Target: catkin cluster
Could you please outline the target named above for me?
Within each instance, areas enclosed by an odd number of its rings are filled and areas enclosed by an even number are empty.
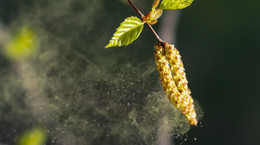
[[[184,114],[191,125],[197,125],[196,113],[194,108],[193,101],[193,100],[190,94],[191,93],[188,87],[188,83],[181,58],[181,57],[177,49],[173,47],[174,46],[169,44],[165,42],[163,43],[157,43],[154,47],[155,60],[157,68],[159,73],[159,77],[165,93],[168,97],[171,103],[175,104],[176,108],[178,109]]]

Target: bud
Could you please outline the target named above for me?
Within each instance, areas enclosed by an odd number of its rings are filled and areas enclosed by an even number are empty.
[[[160,0],[154,0],[152,7],[155,8],[159,5]]]

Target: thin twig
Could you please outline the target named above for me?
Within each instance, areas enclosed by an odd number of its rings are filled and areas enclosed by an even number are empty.
[[[147,24],[152,31],[153,33],[157,39],[159,43],[162,43],[163,42],[161,38],[159,36],[155,31],[151,25],[149,24]]]
[[[142,14],[143,13],[138,10],[140,9],[136,9],[138,8],[133,4],[131,0],[128,0],[128,1],[135,10],[140,16],[141,18],[145,16]]]
[[[147,24],[157,39],[159,43],[160,43],[164,42],[162,40],[152,27],[151,25],[147,23]],[[135,10],[140,16],[142,18],[145,16],[141,13],[143,12],[139,12],[141,11],[133,4],[131,0],[128,0],[128,1]]]

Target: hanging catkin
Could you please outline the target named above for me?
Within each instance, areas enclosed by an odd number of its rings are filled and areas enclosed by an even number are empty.
[[[163,43],[165,44],[159,43],[158,43],[154,46],[155,50],[154,52],[155,54],[155,60],[159,74],[159,77],[165,93],[168,97],[171,103],[175,104],[176,108],[180,110],[186,117],[190,124],[195,125],[197,125],[196,114],[193,103],[193,99],[190,95],[190,91],[188,88],[187,83],[188,83],[181,58],[179,54],[178,50],[171,45],[165,42]]]
[[[155,51],[154,49],[155,56],[155,60],[159,74],[159,78],[163,87],[164,91],[168,96],[171,102],[174,102],[174,97],[171,96],[180,96],[180,93],[179,93],[172,77],[170,67],[167,58],[165,57],[165,53],[164,48],[159,44],[161,43],[157,43],[155,46]]]

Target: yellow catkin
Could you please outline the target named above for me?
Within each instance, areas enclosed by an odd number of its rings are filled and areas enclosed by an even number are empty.
[[[170,102],[174,102],[173,97],[170,96],[180,96],[180,93],[179,93],[172,77],[170,67],[167,59],[165,55],[164,49],[159,43],[155,45],[155,48],[154,52],[155,56],[155,60],[158,72],[159,72],[159,78],[160,80],[165,93],[169,96],[169,99],[172,101]],[[172,94],[170,95],[167,94]]]
[[[195,125],[197,125],[196,114],[193,103],[193,99],[190,95],[190,90],[188,89],[186,76],[181,58],[177,49],[176,50],[173,46],[166,43],[165,42],[163,46],[160,42],[155,45],[155,60],[159,74],[159,77],[165,93],[168,97],[171,103],[173,103],[176,107],[178,109],[185,115],[190,124]]]
[[[193,100],[190,94],[192,93],[188,87],[188,82],[187,80],[185,71],[181,57],[178,50],[172,45],[168,44],[165,44],[166,48],[165,46],[166,57],[167,57],[171,67],[171,72],[176,85],[178,90],[183,97],[183,103],[181,106],[181,110],[183,114],[187,117],[190,123],[195,125],[197,124],[196,115],[195,108],[194,110]]]

